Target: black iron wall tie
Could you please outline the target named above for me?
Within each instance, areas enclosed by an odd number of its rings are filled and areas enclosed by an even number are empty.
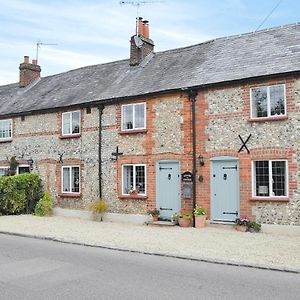
[[[121,151],[120,153],[117,145],[116,150],[115,152],[112,152],[112,156],[114,156],[110,159],[113,161],[117,161],[120,155],[121,157],[123,154]]]
[[[242,145],[239,150],[238,153],[240,153],[244,148],[246,149],[248,154],[250,154],[250,150],[248,149],[247,145],[246,145],[249,140],[251,136],[251,133],[246,140],[245,142],[242,137],[239,135],[238,135],[242,143]]]

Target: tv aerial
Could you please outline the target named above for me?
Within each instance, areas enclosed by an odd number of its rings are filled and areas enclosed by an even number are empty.
[[[139,10],[141,5],[150,4],[160,3],[164,3],[166,1],[121,1],[118,3],[122,6],[123,5],[129,5],[136,6],[137,11],[137,15],[136,22],[137,22],[136,29],[136,35],[138,35],[138,26]],[[136,44],[138,48],[138,44],[136,42]]]
[[[55,46],[59,44],[53,43],[44,43],[40,41],[39,40],[36,44],[36,60],[38,63],[39,48],[42,46],[55,45]]]

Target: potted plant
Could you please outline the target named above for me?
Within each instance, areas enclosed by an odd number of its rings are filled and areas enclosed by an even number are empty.
[[[154,222],[158,221],[158,217],[160,213],[160,211],[156,208],[152,209],[149,209],[148,212],[152,217]]]
[[[178,225],[179,217],[179,213],[174,213],[171,217],[171,221],[173,224]]]
[[[180,212],[179,217],[179,225],[182,227],[191,227],[193,217],[193,213],[188,211],[184,211],[184,210]]]
[[[248,231],[250,221],[246,218],[237,218],[235,221],[236,226],[235,226],[237,231],[245,232]]]
[[[248,227],[249,232],[253,233],[258,232],[261,230],[261,224],[260,224],[255,221],[250,221]]]
[[[90,206],[87,208],[92,212],[93,220],[96,221],[98,217],[99,215],[100,217],[100,221],[102,221],[103,215],[103,213],[105,213],[107,209],[107,207],[105,201],[103,199],[99,199],[99,200],[94,201],[88,205]]]
[[[204,208],[200,207],[196,207],[194,210],[195,222],[195,227],[197,228],[201,228],[205,227],[206,217],[206,212]]]

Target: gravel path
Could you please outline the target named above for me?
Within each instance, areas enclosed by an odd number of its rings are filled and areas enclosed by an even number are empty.
[[[286,236],[262,233],[256,234],[238,232],[232,228],[219,228],[207,227],[203,229],[172,227],[158,227],[106,222],[94,222],[75,218],[55,217],[46,218],[27,215],[20,216],[0,216],[0,232],[7,232],[51,238],[72,242],[76,242],[100,246],[125,249],[144,252],[156,253],[225,262],[283,269],[296,270],[300,271],[300,236]]]

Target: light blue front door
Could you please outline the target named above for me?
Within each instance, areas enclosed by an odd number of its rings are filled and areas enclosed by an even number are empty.
[[[230,223],[234,222],[239,215],[239,162],[238,158],[232,157],[228,157],[225,156],[221,157],[216,157],[211,159],[211,221],[214,223]]]
[[[156,166],[156,205],[160,212],[160,217],[170,219],[173,214],[180,211],[180,167],[178,161],[170,160],[165,160],[161,161],[157,161]]]

